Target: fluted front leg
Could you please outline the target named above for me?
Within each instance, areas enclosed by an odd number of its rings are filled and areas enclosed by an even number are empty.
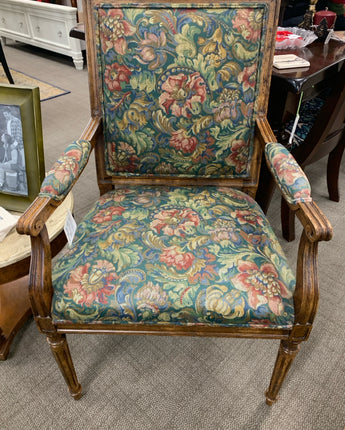
[[[69,349],[66,337],[64,334],[56,334],[47,337],[47,340],[67,384],[71,394],[74,398],[76,400],[80,399],[82,395],[82,388],[78,381]]]
[[[286,340],[282,340],[280,346],[278,353],[269,388],[266,392],[266,404],[271,405],[277,401],[279,397],[278,394],[292,363],[294,360],[300,348],[300,342],[293,342]]]

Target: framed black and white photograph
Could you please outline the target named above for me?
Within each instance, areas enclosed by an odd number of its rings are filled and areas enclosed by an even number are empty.
[[[13,85],[0,85],[0,205],[8,210],[23,211],[27,208],[37,195],[45,175],[44,162],[42,128],[39,91],[38,87],[24,87]]]

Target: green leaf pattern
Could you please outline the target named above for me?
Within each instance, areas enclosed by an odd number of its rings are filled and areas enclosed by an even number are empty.
[[[53,301],[53,316],[56,321],[85,323],[90,322],[119,323],[236,325],[240,326],[291,327],[294,318],[293,295],[295,280],[281,248],[262,211],[253,199],[240,191],[210,187],[206,188],[186,188],[143,186],[123,186],[102,196],[80,224],[71,248],[67,246],[56,263],[53,273],[54,296]]]
[[[177,9],[153,4],[149,9],[140,9],[134,5],[118,8],[105,4],[97,8],[96,15],[99,30],[97,51],[100,75],[106,147],[106,170],[109,175],[169,175],[189,177],[248,177],[252,154],[253,132],[255,125],[255,103],[257,96],[260,65],[262,54],[262,29],[265,24],[264,8],[259,5],[221,5],[215,7],[189,4]]]

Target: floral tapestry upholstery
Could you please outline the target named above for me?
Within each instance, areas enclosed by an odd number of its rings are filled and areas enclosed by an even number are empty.
[[[314,124],[319,113],[325,102],[325,99],[320,97],[316,97],[312,99],[301,104],[300,117],[296,129],[295,133],[292,140],[292,144],[288,148],[290,151],[302,144],[309,133]],[[294,123],[294,118],[285,125],[285,130],[290,136]]]
[[[183,177],[248,177],[252,158],[257,95],[260,84],[260,67],[263,54],[263,32],[266,16],[264,7],[255,5],[228,5],[221,6],[181,5],[176,8],[152,4],[148,10],[131,5],[118,8],[105,4],[96,9],[98,40],[98,63],[100,75],[106,149],[105,159],[107,175],[163,175]]]
[[[263,213],[255,201],[245,193],[228,188],[198,187],[122,186],[102,196],[79,225],[71,247],[67,246],[56,262],[53,273],[54,293],[52,307],[52,315],[55,322],[66,323],[155,324],[241,326],[287,328],[292,326],[294,319],[293,294],[295,286],[295,279],[281,248]]]
[[[41,186],[39,196],[44,197],[49,197],[55,200],[62,200],[67,195],[75,181],[85,166],[89,158],[91,150],[91,143],[85,140],[77,140],[70,144],[65,150],[65,151],[59,158],[48,173]]]
[[[286,200],[291,204],[296,204],[302,202],[308,202],[312,201],[310,184],[305,174],[294,158],[284,146],[278,143],[268,143],[265,147],[265,154],[268,165],[278,185]]]

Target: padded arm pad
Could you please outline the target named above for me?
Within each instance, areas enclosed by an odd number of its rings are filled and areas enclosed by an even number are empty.
[[[52,198],[57,201],[62,200],[68,193],[71,190],[72,186],[80,174],[87,163],[91,152],[91,143],[85,140],[77,140],[68,146],[49,172],[48,173],[42,184],[39,196]]]
[[[265,155],[268,166],[274,177],[278,186],[287,202],[293,205],[303,202],[312,202],[311,193],[311,188],[308,180],[305,174],[294,158],[284,146],[278,143],[271,142],[265,145]]]

